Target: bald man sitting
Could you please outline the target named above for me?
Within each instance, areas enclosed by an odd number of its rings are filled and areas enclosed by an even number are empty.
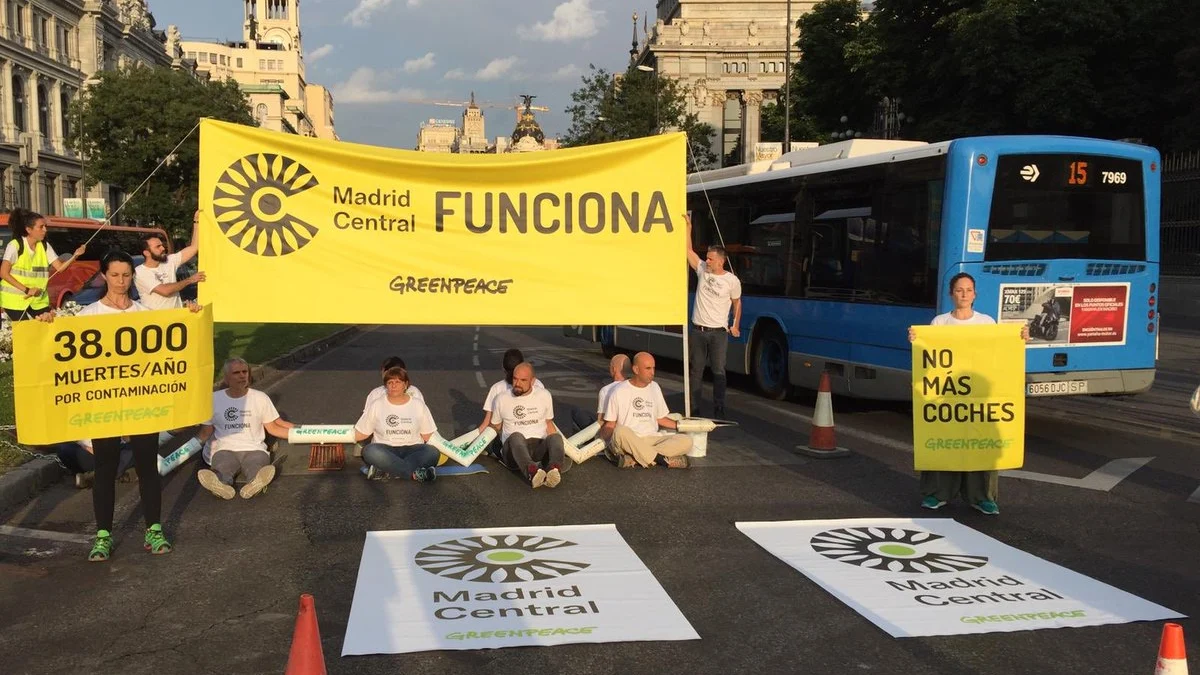
[[[668,416],[670,412],[658,384],[654,382],[655,364],[653,356],[642,351],[633,358],[632,379],[615,386],[610,392],[603,417],[604,423],[599,434],[609,442],[608,456],[621,468],[632,468],[635,464],[647,468],[654,466],[673,468],[687,468],[689,464],[687,454],[692,446],[691,437],[685,434],[663,434],[659,429],[676,429],[676,422]]]
[[[618,386],[627,381],[627,375],[630,365],[630,358],[624,354],[618,354],[610,358],[609,373],[613,381],[601,388],[598,395],[597,422],[603,423],[604,415],[611,392]]]

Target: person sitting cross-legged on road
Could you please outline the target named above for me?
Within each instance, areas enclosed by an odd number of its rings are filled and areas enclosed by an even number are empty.
[[[232,499],[235,495],[234,483],[239,473],[246,482],[238,494],[248,500],[263,491],[277,474],[265,442],[267,433],[277,438],[287,439],[289,429],[296,425],[282,419],[268,395],[262,391],[250,388],[250,368],[245,360],[234,357],[224,363],[224,379],[227,388],[213,393],[213,417],[203,424],[197,438],[203,443],[212,438],[212,442],[205,446],[204,458],[211,468],[200,470],[197,475],[200,484],[211,493],[223,499]]]
[[[436,465],[440,452],[427,442],[436,431],[436,426],[425,403],[409,394],[410,385],[408,373],[404,368],[392,367],[382,375],[387,394],[370,402],[355,426],[355,440],[361,442],[372,436],[374,441],[364,447],[362,457],[368,468],[367,479],[381,479],[387,477],[406,477],[418,482],[433,482],[436,478]]]
[[[533,366],[525,361],[513,369],[511,389],[497,396],[493,406],[493,428],[499,432],[504,464],[517,472],[535,488],[545,485],[554,489],[561,481],[562,475],[569,467],[569,460],[566,456],[562,437],[554,423],[553,401],[549,391],[534,386],[535,378]]]
[[[655,364],[654,357],[645,351],[634,356],[631,379],[615,387],[610,393],[600,434],[608,441],[606,456],[621,468],[632,468],[635,464],[647,468],[654,466],[686,469],[689,465],[687,454],[692,448],[692,438],[685,434],[662,434],[659,428],[676,429],[676,422],[668,416],[670,412],[659,386],[654,380]]]
[[[627,375],[630,365],[630,358],[624,354],[616,354],[610,360],[609,371],[612,381],[601,388],[598,395],[598,403],[596,419],[603,427],[604,416],[612,391],[623,384],[628,380]]]

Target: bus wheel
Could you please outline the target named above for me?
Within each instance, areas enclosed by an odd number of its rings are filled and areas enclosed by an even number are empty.
[[[788,349],[786,339],[781,330],[774,326],[770,326],[754,341],[751,369],[754,382],[759,391],[767,398],[778,400],[785,398],[789,390],[787,367]]]

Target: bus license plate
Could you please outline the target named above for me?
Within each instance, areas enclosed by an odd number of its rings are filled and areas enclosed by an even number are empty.
[[[1040,382],[1028,383],[1027,388],[1027,396],[1034,396],[1084,394],[1088,393],[1088,381],[1059,381],[1057,382]]]

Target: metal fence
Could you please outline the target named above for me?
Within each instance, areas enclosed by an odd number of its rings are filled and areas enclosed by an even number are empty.
[[[1200,276],[1200,150],[1164,155],[1162,160],[1161,275]]]

